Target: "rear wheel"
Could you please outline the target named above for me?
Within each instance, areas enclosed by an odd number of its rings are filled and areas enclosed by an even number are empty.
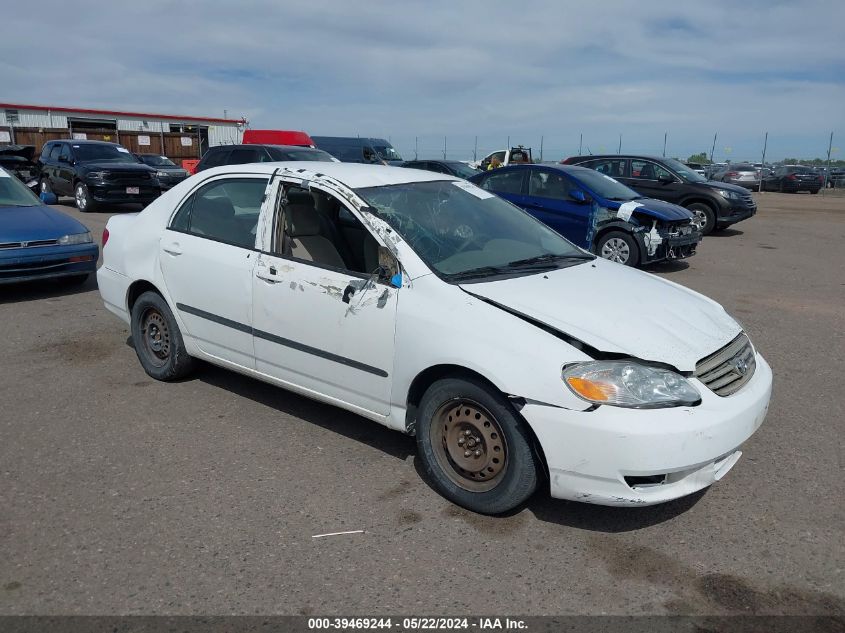
[[[42,177],[40,180],[39,187],[40,193],[51,193],[52,189],[48,178]]]
[[[435,382],[424,394],[420,404],[416,440],[425,473],[440,494],[460,506],[481,514],[498,514],[516,508],[532,495],[538,484],[538,464],[531,446],[530,435],[505,397],[480,381],[460,378],[447,378]]]
[[[188,354],[176,321],[166,301],[157,293],[149,291],[142,294],[133,305],[131,313],[131,328],[133,345],[140,362],[146,372],[153,378],[163,381],[177,380],[189,374],[194,368],[195,360]]]
[[[640,253],[638,245],[635,239],[629,234],[622,231],[611,231],[604,234],[597,240],[595,250],[596,254],[605,259],[628,266],[636,266],[640,260]]]
[[[716,215],[713,209],[708,205],[704,203],[691,203],[686,208],[693,213],[693,225],[697,227],[704,235],[711,233],[714,229],[716,225]]]
[[[97,204],[91,196],[86,184],[80,182],[76,184],[74,191],[77,209],[81,212],[93,212],[97,210]]]

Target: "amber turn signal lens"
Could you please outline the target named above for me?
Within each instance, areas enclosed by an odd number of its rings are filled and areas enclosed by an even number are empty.
[[[578,377],[570,376],[565,379],[570,387],[577,393],[588,400],[597,401],[608,401],[615,390],[614,386],[610,384],[598,382]]]

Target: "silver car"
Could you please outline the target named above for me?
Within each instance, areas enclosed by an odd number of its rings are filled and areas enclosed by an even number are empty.
[[[760,184],[761,170],[751,164],[735,164],[733,165],[728,165],[714,174],[713,180],[729,183],[745,187],[751,189],[758,189]]]

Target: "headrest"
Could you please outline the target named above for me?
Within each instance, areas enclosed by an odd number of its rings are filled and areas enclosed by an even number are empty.
[[[222,217],[235,215],[235,210],[230,200],[226,197],[220,196],[221,197],[206,198],[201,200],[200,204],[196,204],[192,212],[192,216],[203,215],[209,215]]]
[[[320,233],[320,225],[319,218],[314,208],[312,199],[312,204],[288,204],[286,207],[286,213],[288,229],[288,234],[292,237],[301,237],[317,235]]]
[[[311,193],[304,191],[289,191],[285,194],[289,204],[306,205],[314,206],[314,199]]]

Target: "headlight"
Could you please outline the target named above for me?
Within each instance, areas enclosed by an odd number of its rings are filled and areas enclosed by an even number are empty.
[[[90,232],[66,235],[58,239],[58,244],[63,245],[70,245],[91,243],[93,241]]]
[[[168,172],[162,171],[157,171],[156,173],[156,177],[161,178],[168,178],[170,174]]]
[[[697,404],[701,399],[699,392],[682,376],[672,371],[624,361],[597,361],[574,364],[564,368],[562,374],[563,381],[574,394],[590,403],[632,408],[653,408],[679,406]]]
[[[106,176],[106,172],[102,171],[92,171],[87,173],[87,178],[94,180],[104,180]]]
[[[724,197],[731,200],[740,200],[742,196],[736,192],[728,190],[720,189],[719,188],[718,193]]]

